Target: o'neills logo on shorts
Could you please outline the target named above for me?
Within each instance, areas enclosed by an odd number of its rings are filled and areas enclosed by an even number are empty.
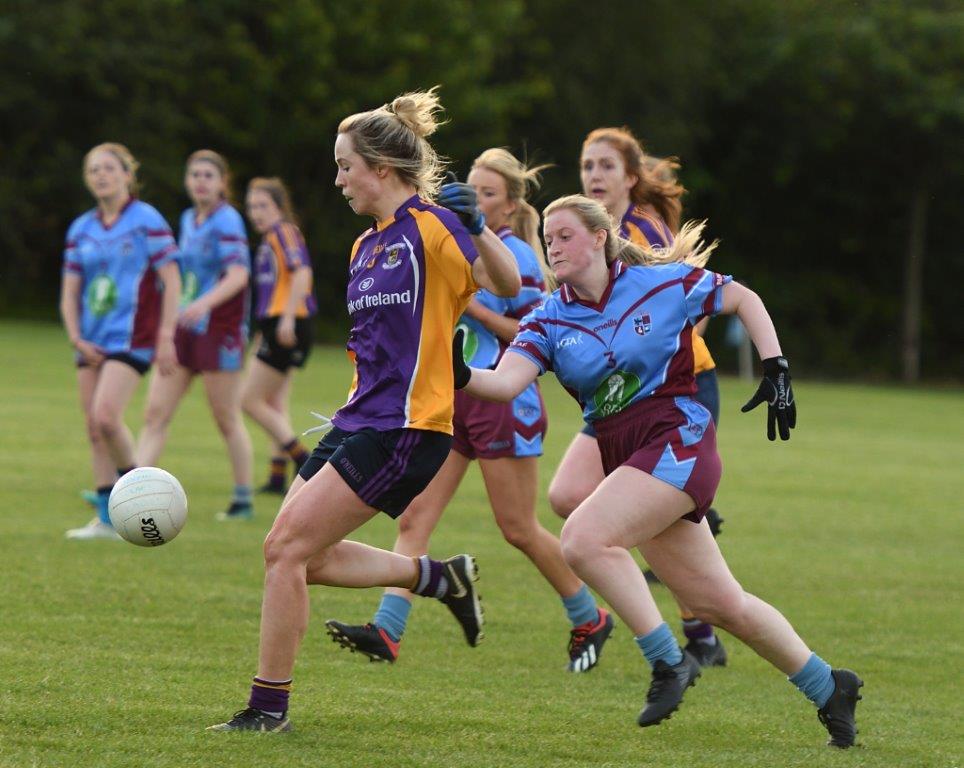
[[[412,304],[412,292],[410,289],[402,292],[384,293],[379,293],[361,296],[357,299],[348,302],[348,308],[349,314],[353,314],[358,311],[375,307],[393,305]]]

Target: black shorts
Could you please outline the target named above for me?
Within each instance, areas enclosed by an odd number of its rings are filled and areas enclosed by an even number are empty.
[[[143,376],[150,370],[151,362],[146,361],[132,354],[123,352],[107,354],[104,358],[105,361],[110,360],[118,361],[127,365],[136,371],[139,375]],[[87,362],[79,358],[76,363],[77,368],[84,368],[90,366]]]
[[[296,318],[295,323],[296,343],[294,347],[288,348],[279,344],[276,337],[276,332],[280,317],[268,317],[257,320],[262,339],[256,357],[267,365],[283,373],[292,367],[303,368],[309,356],[312,342],[312,324],[310,318]]]
[[[334,468],[362,501],[394,518],[400,516],[412,500],[421,493],[438,472],[449,453],[452,441],[451,435],[434,431],[411,429],[398,429],[382,431],[367,428],[353,432],[333,427],[321,440],[299,472],[300,477],[308,481],[328,462]]]

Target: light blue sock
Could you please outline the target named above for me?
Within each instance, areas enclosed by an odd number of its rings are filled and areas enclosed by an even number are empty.
[[[235,485],[232,497],[232,503],[251,505],[253,501],[253,494],[251,486],[247,485]]]
[[[835,690],[835,683],[831,673],[831,666],[814,653],[812,653],[805,665],[796,673],[788,678],[803,694],[819,708],[823,707]]]
[[[569,619],[574,627],[589,622],[597,622],[599,618],[599,612],[594,598],[584,583],[581,588],[573,595],[561,598]]]
[[[374,616],[373,623],[384,631],[396,642],[400,640],[406,628],[408,617],[412,606],[410,601],[401,596],[389,593],[383,595],[381,602]]]
[[[675,666],[683,660],[682,651],[668,624],[664,621],[661,625],[645,635],[635,637],[635,641],[651,666],[655,665],[656,661],[662,660],[671,666]]]
[[[109,497],[112,489],[109,487],[104,488],[98,488],[97,493],[97,504],[96,506],[98,518],[101,522],[109,526],[112,526],[108,510]]]

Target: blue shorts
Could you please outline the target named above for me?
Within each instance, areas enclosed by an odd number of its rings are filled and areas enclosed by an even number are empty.
[[[362,501],[394,518],[401,515],[413,499],[421,493],[438,472],[447,457],[451,447],[452,437],[442,432],[403,428],[383,431],[367,428],[357,431],[349,431],[333,427],[321,440],[299,472],[299,476],[308,482],[327,462],[340,475]]]

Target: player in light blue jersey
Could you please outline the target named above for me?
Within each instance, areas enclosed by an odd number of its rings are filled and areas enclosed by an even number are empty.
[[[60,308],[67,334],[76,353],[78,383],[91,448],[97,515],[87,526],[66,532],[69,539],[119,538],[111,526],[107,510],[109,494],[117,477],[135,466],[134,438],[123,420],[124,411],[141,378],[156,357],[162,377],[172,375],[176,362],[173,339],[180,289],[176,246],[169,226],[155,208],[135,198],[137,162],[123,144],[105,143],[90,149],[83,162],[85,183],[98,205],[73,221],[66,238]]]
[[[242,417],[241,398],[243,355],[247,337],[248,292],[250,257],[245,227],[240,213],[230,205],[230,175],[226,159],[209,149],[193,153],[186,163],[185,186],[193,204],[181,217],[179,239],[182,260],[184,292],[175,340],[178,364],[172,376],[152,378],[143,428],[138,440],[137,455],[141,465],[155,465],[167,439],[168,426],[180,401],[186,393],[195,375],[201,375],[210,409],[227,447],[234,479],[234,490],[227,512],[221,513],[218,519],[240,519],[252,517],[252,445]]]
[[[519,334],[494,371],[455,365],[455,380],[473,396],[508,401],[549,369],[574,396],[597,432],[605,479],[567,520],[561,535],[563,554],[576,573],[601,594],[630,629],[652,669],[652,682],[637,724],[650,727],[669,717],[700,673],[699,661],[678,646],[629,550],[638,547],[658,576],[700,619],[727,630],[784,673],[815,705],[834,747],[851,747],[856,735],[855,710],[862,681],[850,670],[834,669],[811,651],[780,612],[744,590],[730,572],[704,519],[722,475],[710,411],[696,401],[691,330],[705,315],[737,313],[763,359],[764,378],[743,411],[768,403],[768,439],[788,439],[797,419],[788,366],[769,316],[759,296],[727,277],[701,268],[709,252],[698,245],[701,226],[684,226],[671,249],[657,253],[618,238],[604,205],[579,195],[556,200],[545,210],[544,231],[550,267],[562,287],[522,321]]]
[[[597,664],[601,650],[614,625],[608,612],[599,608],[585,584],[577,577],[563,559],[558,539],[540,524],[535,513],[538,488],[537,465],[547,424],[544,405],[535,381],[510,403],[490,403],[460,392],[456,392],[453,447],[437,475],[399,518],[400,528],[394,551],[414,557],[426,554],[432,533],[460,484],[473,458],[478,460],[494,516],[506,540],[523,552],[557,592],[571,623],[568,669],[575,672],[587,671]],[[514,254],[522,277],[522,289],[516,297],[503,298],[483,289],[478,292],[457,325],[464,331],[464,356],[476,368],[494,368],[519,328],[519,319],[542,302],[544,285],[542,248],[538,238],[539,215],[525,199],[530,184],[538,181],[539,168],[529,169],[505,149],[488,149],[475,160],[467,181],[474,187],[487,222]],[[351,626],[331,619],[326,625],[334,640],[377,661],[395,662],[412,605],[412,594],[406,589],[388,588],[371,623]]]
[[[683,189],[676,177],[677,164],[670,160],[652,158],[645,153],[641,143],[628,128],[596,128],[585,137],[580,158],[580,177],[583,194],[602,203],[618,227],[619,235],[633,243],[654,250],[671,246],[680,225]],[[571,442],[550,483],[548,493],[550,505],[564,519],[603,481],[604,473],[594,427],[588,421]],[[696,619],[688,608],[678,602],[683,631],[688,640],[686,648],[703,666],[725,666],[727,659],[725,647],[710,625]],[[715,365],[701,334],[709,320],[705,319],[694,328],[692,346],[697,393],[694,398],[712,413],[715,427],[718,421],[719,399]],[[718,535],[721,519],[711,506],[706,515],[713,534]],[[651,584],[657,581],[652,570],[644,571]]]

